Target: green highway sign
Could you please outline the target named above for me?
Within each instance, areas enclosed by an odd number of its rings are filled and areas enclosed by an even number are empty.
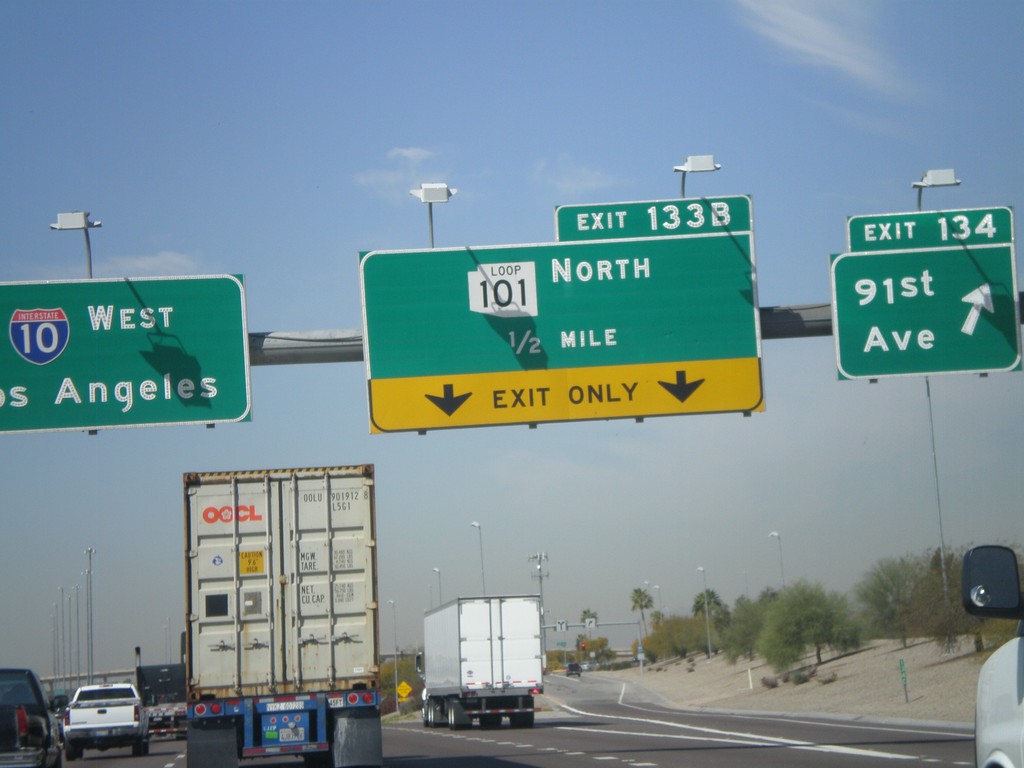
[[[456,248],[419,251],[373,251],[362,256],[360,269],[364,319],[364,353],[369,383],[371,432],[680,414],[761,410],[760,340],[755,288],[752,234],[747,221],[743,227],[692,236]]]
[[[1007,245],[1013,244],[1013,227],[1012,210],[1007,207],[992,208],[849,216],[847,224],[848,252],[863,252],[905,250],[917,250],[928,248],[965,247]]]
[[[752,229],[752,208],[750,198],[746,196],[717,197],[585,205],[564,205],[556,207],[555,216],[556,240],[563,242],[570,241],[717,234],[733,231],[748,232]]]
[[[7,320],[7,343],[0,343],[0,432],[17,433],[246,421],[251,418],[248,349],[243,282],[241,276],[216,276],[34,282],[0,284],[0,317]]]
[[[833,329],[840,377],[852,379],[889,376],[1010,371],[1021,367],[1018,287],[1016,281],[1012,212],[1009,208],[983,209],[850,217],[848,235],[851,252],[833,256],[830,269],[833,300]]]

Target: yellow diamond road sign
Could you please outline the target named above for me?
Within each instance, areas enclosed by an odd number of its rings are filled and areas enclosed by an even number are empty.
[[[412,690],[411,686],[407,682],[403,681],[398,685],[397,692],[400,698],[404,701]]]

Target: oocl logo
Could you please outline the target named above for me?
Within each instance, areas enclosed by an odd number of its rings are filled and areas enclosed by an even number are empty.
[[[208,523],[230,523],[235,520],[239,522],[256,521],[263,521],[262,516],[254,505],[223,506],[219,507],[213,506],[206,507],[202,513],[203,520]]]

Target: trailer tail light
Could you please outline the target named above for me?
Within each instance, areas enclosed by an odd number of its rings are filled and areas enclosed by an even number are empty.
[[[209,704],[203,703],[198,703],[194,706],[193,711],[194,716],[201,717],[207,715],[207,714],[216,716],[222,713],[223,707],[221,703],[216,701]]]
[[[373,704],[375,699],[374,693],[367,692],[362,695],[362,699],[364,704]]]
[[[353,692],[348,694],[347,699],[348,704],[357,704],[359,701],[359,695]]]

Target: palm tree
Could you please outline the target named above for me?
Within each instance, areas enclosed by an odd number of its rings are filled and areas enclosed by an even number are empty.
[[[716,591],[711,589],[697,593],[694,599],[692,609],[693,616],[698,617],[704,613],[705,603],[707,599],[708,609],[711,614],[721,611],[723,604]]]
[[[653,599],[645,589],[638,587],[633,590],[631,594],[631,611],[640,611],[643,634],[646,637],[647,633],[645,610],[649,609],[653,607]]]

